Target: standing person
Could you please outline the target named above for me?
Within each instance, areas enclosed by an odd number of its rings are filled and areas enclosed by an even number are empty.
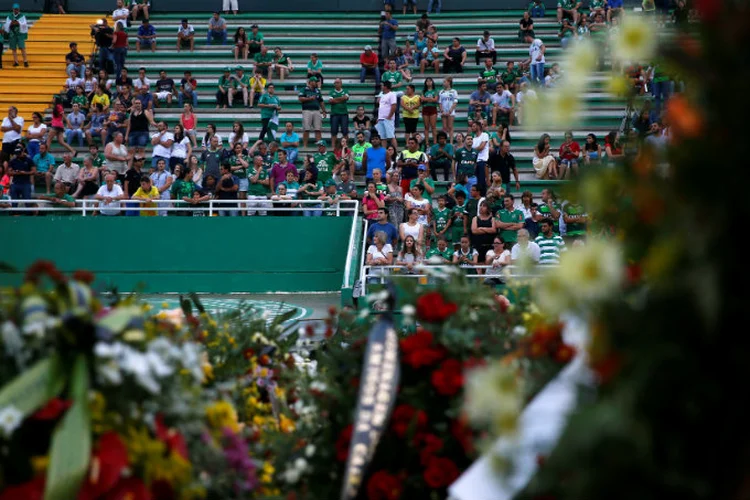
[[[425,79],[422,95],[420,97],[422,109],[422,115],[425,133],[424,137],[426,145],[435,144],[437,140],[436,133],[437,110],[439,98],[433,79],[429,77]]]
[[[516,181],[515,186],[516,190],[520,190],[519,174],[516,165],[515,158],[510,152],[510,142],[504,139],[501,143],[499,154],[490,154],[488,165],[485,171],[485,175],[491,175],[492,172],[499,171],[506,192],[510,192],[510,179],[511,171]]]
[[[120,131],[113,134],[113,140],[105,146],[104,155],[107,161],[107,165],[110,171],[117,174],[119,178],[122,178],[128,167],[128,162],[133,156],[128,150],[128,149],[124,142],[124,136]]]
[[[307,86],[299,92],[298,99],[302,106],[303,122],[303,146],[306,150],[308,146],[309,134],[310,130],[315,132],[316,142],[321,140],[322,119],[326,114],[325,105],[322,98],[320,90],[317,85],[317,77],[309,77]]]
[[[392,18],[392,15],[390,11],[386,11],[386,12],[380,23],[381,45],[381,59],[386,60],[390,57],[390,55],[395,53],[397,47],[396,42],[396,34],[399,27],[398,21]]]
[[[26,40],[28,36],[28,24],[25,15],[21,13],[19,4],[15,2],[12,6],[12,12],[6,18],[3,28],[4,33],[7,34],[9,44],[13,54],[14,68],[19,66],[17,53],[17,49],[21,49],[24,67],[29,67],[26,49]]]
[[[514,203],[514,198],[512,194],[506,193],[503,199],[504,208],[497,212],[495,224],[498,234],[506,244],[515,244],[517,241],[518,231],[524,229],[525,220],[523,212],[515,208]]]
[[[472,218],[471,227],[471,238],[472,246],[478,251],[478,260],[484,263],[486,254],[492,247],[492,243],[497,235],[497,231],[496,222],[492,215],[488,202],[483,200],[479,205],[477,215]]]
[[[162,121],[157,123],[157,127],[158,131],[151,136],[151,143],[153,147],[152,156],[152,169],[157,168],[157,162],[161,159],[165,160],[165,164],[169,164],[171,156],[171,149],[175,139],[173,134],[168,129],[166,123]]]
[[[365,177],[367,182],[373,179],[373,170],[378,169],[383,173],[386,169],[386,150],[381,145],[381,138],[377,135],[372,135],[371,140],[372,146],[365,150],[362,160],[362,167],[365,171]]]
[[[166,168],[166,162],[161,158],[157,163],[155,171],[150,176],[153,186],[157,188],[159,193],[159,198],[163,200],[171,200],[171,193],[170,189],[173,181],[173,177]],[[159,216],[167,216],[166,204],[158,204],[163,209],[158,211]]]
[[[458,180],[462,176],[467,176],[466,189],[470,190],[477,182],[476,174],[478,158],[478,151],[473,148],[473,136],[467,136],[462,147],[458,144],[459,148],[455,153],[454,173],[453,171],[454,179]]]
[[[488,159],[489,159],[490,143],[488,134],[483,131],[482,123],[478,121],[474,121],[471,126],[473,134],[474,134],[473,145],[478,154],[477,159],[477,166],[476,170],[477,180],[481,192],[484,192],[486,188],[488,178],[486,174]]]
[[[8,107],[8,116],[4,118],[1,125],[3,134],[1,155],[0,162],[0,166],[9,159],[14,152],[21,139],[25,121],[22,117],[18,116],[18,109],[14,106]],[[62,118],[62,110],[60,112]],[[50,141],[48,139],[48,147]],[[62,119],[59,121],[62,123]]]
[[[397,104],[397,99],[395,93],[391,91],[392,86],[390,81],[383,81],[382,88],[382,96],[381,94],[378,110],[378,117],[376,125],[376,129],[381,139],[389,140],[395,149],[397,145],[395,137],[395,127],[394,120]]]
[[[23,144],[18,143],[13,151],[14,157],[8,162],[7,175],[12,177],[12,183],[10,187],[10,195],[11,199],[22,199],[27,200],[31,198],[32,185],[36,172],[36,167],[31,159],[26,155],[26,151]]]
[[[447,143],[447,135],[443,130],[437,133],[437,143],[432,146],[429,151],[430,171],[433,181],[437,181],[437,170],[442,168],[444,180],[447,182],[454,169],[453,163],[455,154],[453,146]]]
[[[169,168],[173,173],[178,165],[181,165],[186,168],[188,159],[192,154],[192,148],[189,137],[185,133],[183,126],[178,123],[174,126],[173,133],[174,138],[170,154]]]
[[[417,128],[419,117],[419,110],[421,103],[420,96],[415,93],[415,86],[412,84],[408,84],[406,88],[406,93],[401,96],[401,106],[403,110],[403,117],[405,128],[405,140],[408,140],[409,137],[417,133]]]
[[[237,15],[238,13],[238,0],[223,0],[223,8],[224,14],[229,14],[230,9],[231,10],[233,15]]]
[[[331,137],[332,141],[336,140],[340,131],[343,138],[348,138],[348,122],[349,120],[347,103],[350,97],[348,92],[342,88],[342,81],[339,77],[334,82],[334,89],[329,92],[329,103],[331,107],[331,113],[330,117],[331,127]]]
[[[298,156],[299,140],[299,136],[294,130],[292,122],[287,122],[285,125],[285,130],[279,139],[282,148],[287,152],[287,156],[290,163],[294,164]]]
[[[194,52],[194,47],[195,31],[193,26],[189,23],[187,18],[181,20],[181,24],[178,28],[177,39],[177,52],[180,52],[181,49],[185,47],[189,47],[190,52]]]
[[[544,85],[544,77],[545,59],[546,47],[540,38],[536,38],[531,43],[529,47],[529,58],[527,62],[530,66],[530,73],[531,81],[539,85]]]
[[[318,148],[318,152],[313,156],[312,161],[314,165],[318,170],[318,178],[321,182],[325,182],[332,178],[334,170],[339,162],[333,152],[327,151],[327,146],[325,140],[321,140],[315,143]]]
[[[248,172],[248,181],[249,183],[247,193],[248,205],[248,215],[266,215],[266,211],[260,208],[266,208],[271,204],[267,200],[271,192],[268,172],[263,166],[263,158],[260,156],[254,156],[252,168]]]
[[[443,81],[443,89],[440,91],[439,96],[440,107],[443,129],[448,135],[451,144],[453,144],[454,121],[456,113],[456,109],[458,102],[458,94],[456,90],[452,88],[453,79],[450,77],[446,77]]]
[[[117,75],[121,75],[126,62],[128,43],[128,34],[125,30],[122,23],[117,23],[115,26],[115,30],[113,36],[112,48],[114,57],[115,73]]]
[[[273,84],[269,83],[266,88],[266,92],[260,98],[258,105],[261,109],[260,113],[262,125],[261,131],[259,136],[259,140],[263,140],[267,134],[272,142],[275,138],[279,123],[279,113],[281,110],[281,104],[279,98],[275,94],[275,88]]]
[[[418,145],[415,137],[410,137],[407,142],[407,149],[403,150],[399,155],[397,164],[401,172],[401,182],[402,190],[405,196],[409,193],[412,180],[418,178],[418,170],[421,165],[427,168],[428,160],[424,152],[418,150]]]
[[[491,58],[493,66],[496,62],[497,56],[494,39],[490,35],[489,31],[485,30],[482,37],[477,40],[477,48],[475,54],[476,65],[480,65],[480,60],[484,58]]]

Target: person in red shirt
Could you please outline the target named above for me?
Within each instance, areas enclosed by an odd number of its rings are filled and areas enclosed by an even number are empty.
[[[378,55],[373,51],[371,45],[364,46],[364,51],[360,56],[361,69],[360,76],[360,83],[364,83],[366,77],[368,73],[374,74],[376,85],[379,85],[380,79],[380,70],[378,64]]]
[[[564,141],[559,150],[559,158],[560,178],[568,178],[572,170],[574,176],[578,176],[578,165],[581,154],[580,144],[574,141],[572,131],[566,131],[564,135]]]

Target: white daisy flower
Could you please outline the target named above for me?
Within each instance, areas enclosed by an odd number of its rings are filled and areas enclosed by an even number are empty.
[[[10,405],[0,410],[0,429],[6,438],[10,438],[14,431],[19,427],[23,420],[23,413],[14,406]]]
[[[655,27],[640,17],[629,16],[624,18],[620,24],[619,29],[611,33],[610,45],[613,57],[621,61],[625,61],[648,62],[655,53],[658,42]]]

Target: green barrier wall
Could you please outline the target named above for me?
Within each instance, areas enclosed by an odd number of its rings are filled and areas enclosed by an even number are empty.
[[[0,271],[0,285],[18,285],[25,269],[37,259],[52,260],[63,272],[86,269],[96,273],[98,286],[116,286],[122,292],[138,290],[149,293],[186,292],[222,293],[241,292],[253,293],[284,292],[336,291],[341,288],[352,219],[348,217],[214,217],[210,218],[152,217],[0,217],[0,260],[18,269],[15,273]]]

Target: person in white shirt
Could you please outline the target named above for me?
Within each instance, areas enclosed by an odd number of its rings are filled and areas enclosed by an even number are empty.
[[[543,85],[544,81],[545,55],[546,47],[542,41],[543,40],[537,38],[533,40],[529,48],[529,59],[526,63],[530,65],[531,78],[532,82],[535,82],[540,85]]]
[[[171,156],[171,150],[174,140],[174,135],[168,131],[166,123],[162,121],[157,123],[158,132],[152,135],[151,140],[151,144],[153,145],[152,156],[152,169],[157,169],[157,162],[161,159],[165,160],[165,164],[169,164]]]
[[[369,266],[389,266],[393,264],[393,249],[390,243],[387,242],[387,236],[385,232],[381,231],[377,231],[374,236],[373,243],[367,248],[366,265]],[[371,276],[381,276],[387,274],[381,269],[371,270],[367,274]]]
[[[100,201],[99,208],[99,214],[106,216],[120,215],[120,200],[127,198],[124,193],[120,185],[115,183],[115,175],[109,173],[105,178],[105,184],[99,188],[94,198]]]
[[[133,85],[134,89],[139,90],[143,87],[147,87],[150,91],[150,87],[152,82],[146,75],[146,69],[142,67],[138,71],[138,77],[134,80]]]
[[[493,242],[491,249],[487,251],[485,258],[485,264],[492,267],[486,270],[485,275],[489,276],[485,280],[485,284],[500,284],[505,282],[505,278],[502,271],[511,263],[511,252],[504,248],[504,244],[501,237],[496,237]]]
[[[539,247],[535,242],[531,241],[528,230],[524,229],[519,229],[517,235],[517,243],[511,248],[511,260],[512,264],[528,265],[529,263],[538,264],[539,262],[541,252]]]
[[[166,168],[167,162],[163,159],[159,159],[157,162],[156,171],[151,174],[150,177],[153,186],[154,186],[158,189],[162,200],[167,200],[171,199],[171,191],[170,189],[173,182],[173,177]],[[158,216],[166,216],[168,212],[164,209],[158,211]],[[166,204],[159,204],[160,208],[168,207]]]
[[[516,114],[519,126],[522,122],[523,118],[523,111],[524,105],[527,100],[536,100],[537,96],[536,92],[532,89],[529,88],[528,82],[525,81],[520,84],[520,89],[516,95],[516,101],[517,109]]]
[[[114,22],[113,28],[117,29],[116,28],[118,24],[121,25],[123,30],[127,30],[127,22],[130,12],[124,5],[123,0],[117,0],[117,9],[114,10],[112,14],[112,18]]]
[[[188,23],[188,19],[182,19],[181,24],[178,28],[177,37],[177,50],[179,53],[182,48],[189,47],[191,53],[194,49],[194,39],[195,31],[193,26]]]
[[[477,173],[477,183],[482,187],[486,187],[489,176],[489,168],[487,164],[489,158],[490,144],[489,135],[483,131],[482,123],[478,121],[473,121],[471,127],[474,137],[472,143],[473,149],[478,152],[476,169]]]
[[[1,129],[3,133],[2,146],[2,151],[0,165],[5,161],[9,160],[21,138],[21,136],[25,121],[22,117],[18,116],[18,109],[14,106],[10,106],[8,109],[8,116],[2,120]]]
[[[507,115],[509,118],[509,126],[513,125],[515,120],[514,115],[515,96],[506,88],[505,88],[499,83],[496,88],[496,93],[491,96],[492,110],[492,127],[497,127],[497,115]]]
[[[395,137],[395,129],[394,118],[397,106],[397,100],[396,93],[391,91],[392,86],[390,81],[382,81],[382,94],[380,98],[378,110],[378,117],[376,125],[376,129],[382,140],[390,140],[391,144],[396,148],[397,144]]]
[[[66,152],[63,157],[63,163],[59,165],[55,171],[54,180],[56,182],[63,182],[72,192],[77,185],[80,168],[78,164],[72,162],[72,153]]]
[[[494,40],[490,36],[490,32],[485,30],[482,38],[478,39],[477,44],[477,48],[475,56],[477,66],[479,66],[481,59],[492,58],[492,64],[495,65],[497,56]]]
[[[84,136],[83,125],[86,118],[85,114],[80,111],[80,106],[77,102],[72,105],[72,112],[67,115],[65,119],[66,123],[65,139],[68,144],[72,144],[72,140],[77,137],[78,141],[79,147],[84,147]]]

